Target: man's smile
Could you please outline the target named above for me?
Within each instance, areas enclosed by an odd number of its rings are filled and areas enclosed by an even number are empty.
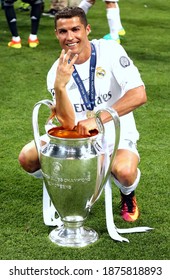
[[[77,45],[78,43],[79,42],[76,42],[72,43],[67,43],[66,45],[69,47],[73,47]]]

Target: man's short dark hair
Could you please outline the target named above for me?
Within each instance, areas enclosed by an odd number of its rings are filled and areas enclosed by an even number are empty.
[[[85,27],[86,28],[88,24],[85,12],[84,11],[84,10],[78,7],[67,7],[57,12],[55,16],[55,30],[57,27],[57,20],[61,19],[59,18],[64,18],[64,19],[66,18],[79,17],[81,22]]]

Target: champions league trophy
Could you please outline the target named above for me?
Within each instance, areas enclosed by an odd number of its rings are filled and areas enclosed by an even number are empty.
[[[118,147],[120,134],[120,122],[117,113],[112,109],[108,108],[104,110],[100,110],[95,113],[96,122],[99,130],[91,131],[91,135],[86,137],[79,135],[76,130],[68,131],[61,127],[54,126],[48,130],[47,134],[50,140],[48,144],[43,146],[41,144],[38,122],[39,107],[43,104],[52,109],[53,103],[49,100],[43,100],[34,105],[32,121],[35,141],[41,166],[43,177],[49,196],[58,214],[59,218],[58,227],[50,232],[49,237],[51,241],[61,246],[76,247],[82,247],[95,242],[98,238],[97,232],[92,229],[83,226],[84,222],[87,218],[91,208],[97,200],[104,189],[105,191],[105,201],[106,221],[108,232],[111,238],[117,241],[121,241],[130,242],[127,238],[122,237],[120,234],[125,233],[145,232],[154,228],[146,227],[136,227],[125,229],[120,229],[115,226],[114,221],[112,205],[112,187],[110,179],[111,166]],[[105,136],[104,127],[100,117],[101,111],[106,111],[111,117],[115,131],[115,139],[113,139],[114,147],[112,154],[110,156]],[[51,122],[46,124],[51,124]]]
[[[83,137],[78,134],[76,130],[69,131],[65,130],[61,127],[54,127],[47,131],[47,135],[49,136],[50,142],[46,146],[41,146],[38,122],[38,114],[40,106],[43,104],[47,106],[51,109],[54,104],[49,100],[43,100],[35,104],[33,112],[33,123],[34,137],[40,161],[44,181],[51,200],[54,205],[61,220],[64,225],[51,231],[49,236],[50,240],[61,246],[82,247],[95,242],[98,238],[97,232],[92,229],[83,226],[84,221],[87,219],[90,209],[99,197],[110,175],[111,167],[119,142],[120,130],[120,125],[119,118],[116,112],[112,109],[99,110],[95,115],[96,121],[98,126],[98,130],[91,131],[91,136]],[[106,165],[106,155],[104,137],[104,127],[101,120],[100,115],[102,111],[107,111],[111,116],[115,130],[114,149],[111,157],[107,156],[107,168]],[[103,153],[99,152],[103,149]]]

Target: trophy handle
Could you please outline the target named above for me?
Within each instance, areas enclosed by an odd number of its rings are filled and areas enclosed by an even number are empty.
[[[105,175],[103,178],[99,188],[99,194],[103,187],[106,183],[110,175],[111,169],[112,164],[117,150],[118,148],[120,137],[120,121],[119,117],[117,113],[114,109],[110,108],[107,108],[102,110],[102,109],[97,111],[95,116],[97,125],[100,133],[104,136],[105,132],[104,126],[103,124],[100,116],[102,112],[107,111],[110,115],[112,118],[114,124],[115,132],[115,136],[114,147],[109,163],[105,164],[108,166],[104,166],[108,169],[106,170],[105,171]],[[107,150],[106,151],[105,157],[109,158],[107,147],[107,139],[104,138],[103,148]]]
[[[32,117],[32,123],[34,136],[35,144],[37,149],[39,160],[40,158],[41,144],[40,137],[38,121],[38,117],[39,111],[41,105],[45,105],[49,107],[50,109],[51,110],[53,106],[53,102],[50,100],[47,99],[45,100],[40,101],[34,105]]]

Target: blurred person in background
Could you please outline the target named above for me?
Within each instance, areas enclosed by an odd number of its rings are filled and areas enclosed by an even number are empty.
[[[30,34],[28,38],[28,43],[29,47],[34,48],[35,48],[39,45],[39,41],[37,36],[39,25],[40,20],[42,12],[42,10],[43,0],[21,0],[24,2],[30,4],[31,8],[30,10],[31,26]],[[5,14],[12,36],[12,38],[8,45],[10,47],[18,49],[22,47],[21,40],[21,39],[18,32],[17,24],[17,20],[16,13],[14,7],[14,2],[18,1],[16,0],[4,0],[4,6]]]
[[[125,35],[126,32],[125,31],[122,25],[120,15],[120,11],[118,3],[116,3],[120,0],[102,0],[105,2],[106,8],[106,16],[107,18],[110,31],[111,32],[103,37],[103,38],[107,40],[114,40],[120,43],[120,37]],[[82,0],[80,4],[79,3],[79,7],[83,9],[86,14],[87,14],[90,8],[94,5],[96,0]]]

